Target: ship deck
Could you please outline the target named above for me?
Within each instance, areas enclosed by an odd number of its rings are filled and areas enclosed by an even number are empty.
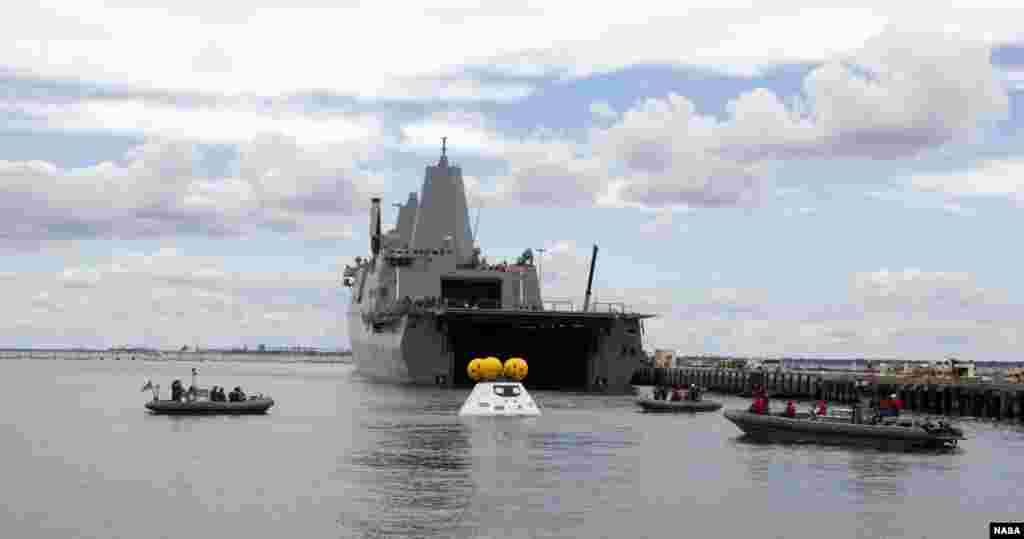
[[[490,322],[508,324],[527,323],[573,323],[585,325],[623,319],[630,320],[638,320],[652,318],[658,315],[644,313],[547,310],[495,309],[456,308],[448,307],[433,310],[434,314],[440,318],[454,321],[459,320],[471,320],[475,322],[485,323]]]

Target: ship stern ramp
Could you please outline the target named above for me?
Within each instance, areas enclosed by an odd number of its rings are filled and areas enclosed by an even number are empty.
[[[469,378],[466,368],[473,358],[493,356],[504,361],[511,357],[523,357],[530,366],[528,385],[534,389],[568,391],[603,391],[611,393],[628,393],[630,376],[640,366],[643,355],[639,320],[652,315],[614,313],[508,310],[450,309],[437,313],[437,320],[448,360],[451,385],[458,387],[472,387],[475,383]]]

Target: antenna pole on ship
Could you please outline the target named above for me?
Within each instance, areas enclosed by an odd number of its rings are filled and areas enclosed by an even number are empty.
[[[541,291],[541,295],[543,298],[543,289],[542,291],[543,283],[542,260],[543,255],[546,250],[545,248],[535,248],[538,253],[537,262],[538,284],[539,288]]]
[[[593,247],[592,255],[589,273],[588,281],[583,309],[584,312],[588,311],[591,294],[595,262],[598,250],[596,243]]]

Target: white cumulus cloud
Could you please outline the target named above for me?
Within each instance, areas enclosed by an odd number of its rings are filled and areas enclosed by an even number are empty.
[[[56,240],[80,238],[151,238],[200,233],[212,237],[243,236],[261,227],[312,239],[337,239],[351,236],[351,220],[362,213],[370,192],[380,191],[380,179],[357,170],[355,165],[360,149],[339,145],[305,147],[284,136],[258,136],[239,146],[238,174],[220,178],[198,177],[194,172],[196,161],[195,145],[182,141],[153,139],[129,151],[120,162],[104,162],[80,169],[63,169],[51,163],[39,161],[0,161],[0,208],[9,224],[0,241],[6,247],[29,247]]]
[[[57,272],[17,272],[0,281],[0,289],[10,309],[19,314],[0,323],[0,341],[15,342],[23,339],[66,346],[110,346],[141,344],[175,349],[183,345],[232,346],[246,344],[253,346],[263,338],[298,344],[346,345],[345,327],[337,313],[345,302],[339,293],[338,267],[330,266],[286,272],[247,271],[242,273],[228,271],[220,258],[191,256],[170,247],[88,262],[68,260],[64,269]]]
[[[757,205],[761,201],[763,189],[776,163],[785,160],[828,157],[887,159],[911,156],[931,148],[969,139],[988,121],[1006,116],[1009,98],[991,63],[988,45],[940,34],[886,32],[853,54],[832,60],[811,71],[804,80],[804,93],[789,100],[763,88],[744,93],[729,103],[725,119],[700,113],[688,97],[674,93],[638,102],[607,127],[591,128],[586,143],[537,137],[504,146],[513,173],[498,179],[494,198],[539,205],[600,203],[657,207],[679,205],[706,207]]]

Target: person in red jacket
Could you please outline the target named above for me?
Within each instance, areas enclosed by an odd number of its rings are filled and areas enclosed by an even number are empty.
[[[794,402],[791,399],[787,404],[786,412],[786,416],[791,418],[795,418],[796,412],[796,407]]]
[[[902,403],[895,393],[889,396],[889,398],[883,401],[880,406],[879,415],[882,417],[898,417],[903,406]]]
[[[818,416],[823,416],[827,415],[827,406],[825,401],[824,400],[820,400],[818,404],[818,408],[817,413]]]

